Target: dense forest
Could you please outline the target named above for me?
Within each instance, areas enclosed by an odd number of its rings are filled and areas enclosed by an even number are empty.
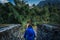
[[[60,17],[60,9],[56,7],[58,6],[55,4],[52,5],[52,6],[48,3],[43,7],[38,6],[34,4],[31,6],[28,5],[30,4],[25,4],[27,3],[23,0],[24,1],[14,0],[14,1],[16,5],[14,5],[9,2],[10,3],[6,3],[4,4],[0,3],[0,24],[12,24],[10,23],[14,24],[12,23],[17,24],[17,23],[22,24],[26,24],[28,20],[29,21],[30,21],[34,24],[40,24],[44,23],[55,24],[60,24],[60,19],[59,21]]]

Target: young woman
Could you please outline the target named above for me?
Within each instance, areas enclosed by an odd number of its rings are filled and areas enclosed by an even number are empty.
[[[25,31],[24,36],[25,40],[34,40],[35,38],[35,33],[31,25],[28,25],[28,27]]]

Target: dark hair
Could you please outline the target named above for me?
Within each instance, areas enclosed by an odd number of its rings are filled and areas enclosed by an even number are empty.
[[[28,28],[32,28],[32,25],[29,25]]]

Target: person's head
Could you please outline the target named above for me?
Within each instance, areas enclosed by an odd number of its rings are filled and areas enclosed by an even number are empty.
[[[28,28],[32,28],[32,25],[28,25]]]
[[[30,21],[27,21],[27,28],[30,24],[31,25]]]

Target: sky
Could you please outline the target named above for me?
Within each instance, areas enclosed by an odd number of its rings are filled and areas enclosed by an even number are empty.
[[[15,5],[14,0],[7,0],[10,2],[14,5]]]
[[[0,0],[0,3],[8,3],[8,1],[6,0]]]
[[[27,2],[31,7],[34,3],[36,5],[41,1],[43,0],[24,0],[27,1]],[[5,3],[10,2],[14,5],[15,5],[14,2],[14,0],[0,0],[1,3]]]
[[[14,2],[14,0],[0,0],[0,4],[1,2],[2,4],[10,2],[14,5],[15,5]]]
[[[43,0],[26,0],[24,1],[28,1],[27,2],[30,6],[34,4],[36,5],[41,1]]]

